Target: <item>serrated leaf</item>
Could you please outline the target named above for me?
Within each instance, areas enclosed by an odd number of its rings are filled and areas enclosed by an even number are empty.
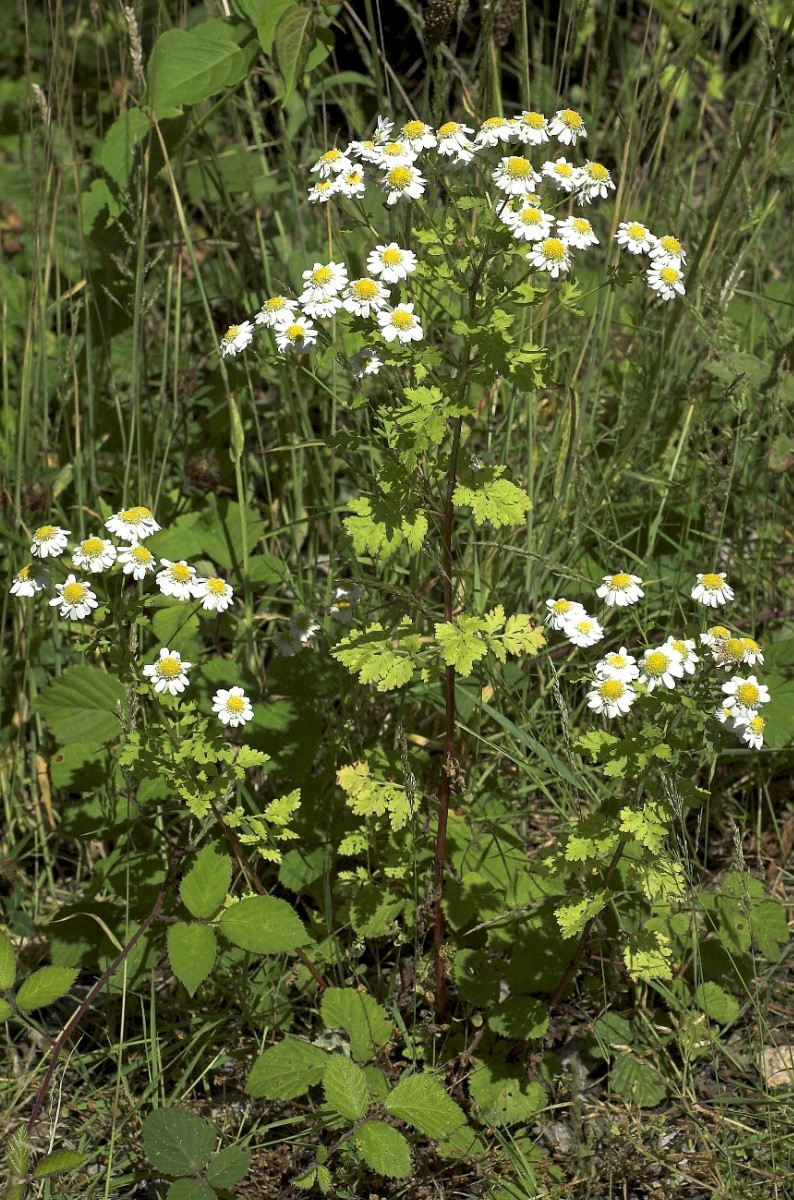
[[[90,1160],[90,1155],[67,1149],[62,1149],[51,1152],[38,1162],[33,1172],[33,1179],[40,1179],[74,1169],[81,1166]]]
[[[360,496],[349,503],[352,515],[344,517],[344,524],[355,551],[358,555],[369,554],[382,561],[388,561],[404,542],[415,552],[421,548],[429,528],[427,518],[422,512],[406,512],[401,510],[396,501],[387,497],[370,498]]]
[[[391,1018],[372,996],[349,988],[330,987],[323,992],[321,1007],[322,1020],[327,1029],[343,1028],[349,1037],[351,1052],[355,1059],[364,1061],[372,1057],[375,1052],[385,1046],[391,1037],[393,1025]]]
[[[199,850],[189,870],[181,881],[179,890],[182,901],[194,917],[205,919],[212,918],[225,900],[230,886],[232,871],[232,862],[230,857],[219,850],[216,844],[209,844]]]
[[[36,709],[44,718],[55,739],[61,744],[84,742],[96,746],[117,737],[121,727],[117,713],[119,705],[125,702],[125,692],[121,683],[114,677],[96,667],[85,665],[74,665],[64,669],[59,676],[45,687],[38,697]]]
[[[215,1154],[208,1164],[206,1172],[209,1183],[215,1188],[229,1189],[242,1180],[250,1168],[252,1160],[252,1153],[244,1147],[237,1145],[232,1145]]]
[[[496,528],[511,525],[523,525],[531,506],[527,492],[509,480],[494,476],[495,472],[491,470],[481,474],[488,476],[480,481],[475,473],[469,483],[459,482],[452,496],[455,506],[471,508],[474,524],[479,527],[487,523]],[[499,472],[505,468],[496,468]]]
[[[147,1158],[156,1169],[170,1175],[191,1175],[203,1169],[211,1158],[216,1138],[216,1131],[210,1123],[192,1112],[174,1108],[162,1108],[151,1112],[143,1123],[143,1145]]]
[[[328,1104],[341,1116],[350,1121],[357,1121],[365,1115],[369,1107],[369,1091],[365,1074],[359,1065],[341,1054],[333,1054],[329,1057],[323,1080],[323,1087]]]
[[[264,53],[269,56],[272,54],[276,27],[285,10],[293,6],[298,0],[260,0],[260,9],[255,20],[258,40]]]
[[[324,1074],[328,1057],[327,1053],[315,1046],[297,1039],[288,1037],[274,1046],[268,1048],[258,1057],[249,1075],[245,1088],[246,1094],[256,1098],[290,1100],[307,1093],[310,1087],[320,1082]]]
[[[14,1014],[11,1006],[6,999],[0,998],[0,1022],[4,1022],[10,1019]]]
[[[444,663],[448,666],[454,667],[459,675],[466,677],[472,673],[475,664],[488,654],[488,646],[482,635],[482,626],[478,618],[467,617],[462,614],[455,623],[445,622],[435,624],[435,635]]]
[[[469,1078],[468,1087],[471,1098],[480,1111],[484,1122],[497,1127],[506,1126],[526,1121],[545,1106],[546,1094],[540,1083],[528,1081],[526,1074],[515,1064],[509,1064],[496,1056],[477,1066]]]
[[[657,979],[668,980],[672,978],[672,953],[669,937],[656,930],[644,929],[630,935],[622,957],[631,978],[637,982],[650,982]]]
[[[638,1104],[642,1107],[655,1107],[667,1096],[667,1089],[664,1079],[654,1067],[635,1058],[629,1054],[623,1054],[615,1061],[609,1073],[609,1082],[610,1090],[621,1096],[626,1101]]]
[[[216,1200],[216,1193],[209,1185],[198,1179],[192,1178],[181,1178],[173,1182],[170,1186],[166,1196],[166,1200]]]
[[[487,955],[480,951],[469,949],[461,949],[454,956],[454,978],[459,991],[465,1000],[479,1007],[494,1006],[498,1001],[500,985],[497,973]]]
[[[359,1127],[356,1131],[354,1140],[367,1165],[374,1171],[388,1178],[398,1179],[407,1178],[411,1175],[411,1157],[409,1144],[403,1135],[397,1130],[381,1121],[368,1121]]]
[[[276,26],[273,47],[278,68],[284,87],[284,100],[289,98],[304,70],[314,40],[315,10],[301,4],[296,4],[284,12]]]
[[[695,993],[696,1003],[709,1019],[713,1020],[723,1025],[727,1025],[737,1017],[740,1011],[740,1006],[736,999],[713,981],[707,981],[698,986]]]
[[[22,983],[16,995],[16,1006],[25,1013],[51,1004],[66,994],[79,973],[79,969],[57,966],[46,966],[37,970]]]
[[[16,974],[15,956],[13,946],[4,932],[0,931],[0,991],[5,991],[13,986]]]
[[[242,900],[225,910],[220,916],[218,927],[225,937],[241,948],[258,953],[273,954],[287,952],[309,943],[311,939],[298,915],[286,901],[270,896],[254,896]]]
[[[332,655],[364,684],[373,683],[380,692],[395,690],[410,682],[421,665],[419,654],[421,647],[421,637],[412,630],[410,621],[403,621],[394,629],[386,631],[379,621],[369,625],[366,629],[353,632],[338,642],[332,650]]]
[[[588,921],[602,910],[607,901],[607,892],[599,891],[593,896],[584,898],[570,904],[561,906],[555,909],[555,916],[564,938],[570,938],[581,933]]]
[[[216,18],[187,30],[175,29],[167,30],[158,37],[150,57],[147,75],[147,101],[157,118],[169,115],[175,107],[200,102],[241,81],[246,72],[246,60],[234,39],[234,27],[226,18]]]
[[[411,815],[404,786],[380,780],[374,777],[368,762],[360,762],[340,768],[337,772],[337,782],[346,794],[346,803],[355,815],[364,817],[379,816],[388,813],[392,829],[402,829]]]
[[[211,926],[178,922],[169,926],[167,934],[167,947],[170,964],[174,974],[183,984],[192,997],[195,993],[198,987],[210,973],[214,964],[217,947],[215,934]]]
[[[386,1101],[385,1106],[390,1114],[402,1119],[422,1133],[435,1139],[447,1137],[466,1122],[465,1114],[458,1104],[449,1097],[440,1081],[427,1072],[405,1076],[400,1080]]]
[[[514,996],[501,1003],[488,1018],[488,1024],[495,1032],[513,1040],[538,1038],[543,1036],[548,1028],[549,1020],[548,1008],[540,1000],[523,996]]]

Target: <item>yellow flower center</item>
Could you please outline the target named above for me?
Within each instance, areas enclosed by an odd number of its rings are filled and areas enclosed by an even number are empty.
[[[320,161],[331,164],[342,158],[342,154],[340,150],[336,149],[331,149],[323,154]]]
[[[333,273],[331,269],[327,266],[321,266],[313,271],[311,278],[313,283],[324,285],[332,281]]]
[[[520,219],[523,224],[530,225],[536,225],[542,222],[543,214],[538,208],[530,207],[522,210],[520,214]]]
[[[288,302],[286,298],[282,296],[277,296],[267,300],[263,306],[266,311],[271,312],[278,312],[287,306]]]
[[[222,340],[226,343],[234,342],[240,331],[238,326],[230,326],[224,335]]]
[[[374,150],[375,146],[374,141],[370,140],[365,140],[360,143],[363,149],[370,150]]]
[[[583,127],[583,119],[578,113],[573,110],[567,109],[561,111],[560,118],[564,125],[571,130],[577,130]]]
[[[443,137],[447,137],[456,133],[459,128],[459,124],[454,122],[447,122],[439,128],[438,133]]]
[[[387,248],[382,255],[382,261],[385,266],[394,266],[399,265],[402,261],[403,255],[401,250],[394,248]]]
[[[684,660],[688,659],[690,655],[689,649],[684,641],[680,640],[675,640],[671,642],[672,647],[681,655]]]
[[[567,178],[571,177],[573,170],[570,164],[565,163],[555,164],[555,170],[556,174],[562,177]]]
[[[101,555],[104,550],[104,545],[102,540],[96,537],[93,537],[85,540],[81,544],[81,551],[83,555],[94,558]]]
[[[553,611],[557,614],[563,614],[572,608],[572,602],[565,599],[558,599],[553,606]]]
[[[541,247],[542,253],[546,259],[552,262],[560,262],[564,261],[566,254],[566,249],[564,244],[560,239],[554,238],[548,238],[543,241]]]
[[[679,240],[671,236],[665,236],[659,239],[659,244],[665,252],[675,255],[680,255],[682,249],[682,245]]]
[[[153,557],[149,551],[144,547],[135,545],[132,549],[131,556],[138,564],[147,564],[147,565],[153,561]]]
[[[647,236],[647,230],[642,224],[636,223],[629,224],[627,232],[632,240],[644,240]]]
[[[357,170],[353,170],[346,175],[345,178],[346,183],[350,185],[355,185],[361,182],[363,178],[361,171]]]
[[[757,642],[751,638],[745,637],[741,639],[741,643],[745,650],[746,651],[752,653],[758,653],[761,648]]]
[[[590,633],[592,630],[592,621],[588,619],[581,619],[575,627],[578,632],[586,634]]]
[[[624,590],[628,588],[632,582],[630,576],[626,573],[620,573],[613,575],[610,579],[610,587],[617,590]]]
[[[285,331],[287,339],[293,343],[304,338],[305,331],[305,327],[300,324],[296,323],[288,326]]]
[[[736,696],[739,701],[744,707],[751,708],[757,703],[760,696],[759,688],[755,684],[748,682],[743,682],[736,689]]]
[[[600,686],[600,692],[603,698],[609,701],[613,701],[618,699],[625,693],[625,686],[620,680],[608,679],[603,682]]]
[[[406,331],[412,328],[414,324],[414,318],[412,314],[403,310],[397,310],[392,315],[392,323],[394,327],[402,331]]]
[[[416,120],[407,122],[403,127],[402,132],[405,137],[413,139],[422,136],[425,130],[425,126],[423,122]]]
[[[677,268],[667,265],[660,270],[660,277],[663,282],[668,284],[672,284],[676,282],[680,279],[680,273]]]
[[[765,719],[759,715],[757,715],[751,719],[749,723],[749,727],[754,733],[763,734],[766,723]]]
[[[720,626],[709,627],[707,632],[712,637],[718,639],[727,639],[729,636],[729,631],[726,627]]]
[[[609,179],[609,171],[601,164],[596,162],[588,163],[585,169],[587,175],[593,180],[597,182],[603,182]]]
[[[669,662],[668,657],[661,651],[654,651],[645,658],[645,670],[648,675],[655,678],[662,676],[668,668]]]
[[[738,662],[742,660],[744,656],[745,650],[741,640],[737,638],[728,638],[723,642],[722,651],[724,657],[733,661]]]
[[[217,596],[222,596],[226,594],[226,585],[224,580],[215,577],[207,579],[206,584],[206,589],[208,593]]]
[[[87,589],[82,583],[73,582],[65,585],[62,592],[63,598],[69,605],[77,605],[84,601],[87,594]]]
[[[174,657],[167,656],[158,661],[157,666],[159,676],[167,680],[175,680],[182,672],[182,665],[180,660]]]
[[[56,535],[56,528],[50,525],[46,525],[35,530],[34,538],[39,541],[45,541],[50,539]]]
[[[339,598],[335,603],[334,608],[338,611],[345,611],[352,608],[352,602],[345,598]]]
[[[543,129],[545,126],[545,119],[542,113],[533,112],[526,112],[521,119],[521,123],[533,129]]]
[[[615,669],[621,669],[627,665],[626,657],[617,653],[612,653],[606,658],[610,666]]]
[[[511,179],[523,180],[529,176],[532,170],[531,165],[527,159],[517,156],[512,156],[507,159],[506,168],[506,172]]]
[[[485,129],[493,129],[500,128],[507,123],[504,117],[492,117],[485,120],[482,127]]]
[[[714,573],[707,573],[702,576],[701,583],[703,587],[710,591],[720,590],[724,585],[724,580],[722,576]],[[666,270],[676,270],[673,268],[666,268]],[[664,277],[664,270],[661,275]],[[676,276],[679,273],[675,272]]]
[[[170,569],[170,573],[172,580],[178,583],[185,583],[190,581],[192,576],[192,570],[186,565],[178,563],[172,565]]]
[[[413,173],[410,167],[403,165],[391,169],[388,173],[387,180],[390,186],[398,188],[404,188],[408,186],[412,179]]]
[[[365,277],[354,282],[351,289],[356,298],[367,301],[375,298],[378,294],[378,285],[372,280]]]
[[[31,577],[32,569],[30,566],[25,566],[18,571],[17,579],[22,582],[27,581]]]
[[[326,179],[324,180],[319,180],[314,186],[317,191],[331,190],[334,186],[331,180]]]
[[[572,222],[572,227],[577,233],[586,234],[590,233],[592,229],[590,222],[586,219],[582,218],[575,218]]]
[[[148,508],[141,506],[136,506],[127,510],[121,511],[120,516],[121,520],[129,524],[134,524],[146,519],[152,519],[152,513]]]
[[[235,696],[229,696],[226,703],[226,707],[228,712],[236,714],[242,713],[245,708],[245,704],[242,698]]]

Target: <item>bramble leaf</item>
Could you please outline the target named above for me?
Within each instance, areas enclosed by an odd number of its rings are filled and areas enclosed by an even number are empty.
[[[438,1139],[448,1136],[466,1122],[464,1111],[448,1095],[440,1081],[428,1072],[403,1076],[387,1099],[385,1105],[388,1112],[402,1119],[419,1131],[434,1139]]]
[[[374,1171],[388,1178],[408,1178],[411,1173],[411,1160],[409,1143],[400,1132],[384,1122],[373,1120],[365,1123],[356,1130],[354,1140],[367,1165]]]
[[[323,1080],[323,1087],[328,1104],[341,1116],[350,1121],[357,1121],[365,1115],[369,1107],[369,1091],[365,1074],[360,1066],[342,1054],[336,1053],[329,1056]]]

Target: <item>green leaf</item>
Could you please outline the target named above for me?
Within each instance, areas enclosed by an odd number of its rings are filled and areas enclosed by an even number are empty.
[[[128,189],[137,148],[152,128],[151,122],[141,108],[130,108],[123,112],[109,128],[101,144],[99,155],[99,163],[122,193]]]
[[[782,948],[788,944],[789,934],[785,907],[778,902],[768,898],[752,904],[750,916],[752,933],[761,953],[771,962],[776,962],[780,959]]]
[[[359,1065],[340,1053],[330,1055],[328,1061],[323,1079],[323,1087],[328,1104],[341,1116],[350,1121],[357,1121],[365,1115],[369,1107],[369,1093],[366,1076]]]
[[[221,914],[218,924],[220,931],[237,946],[257,953],[274,954],[291,951],[308,943],[311,939],[298,915],[286,901],[270,896],[253,896],[232,905]]]
[[[225,1189],[231,1188],[243,1179],[250,1168],[252,1160],[252,1153],[244,1147],[237,1145],[232,1145],[220,1151],[211,1159],[206,1172],[208,1181],[213,1187]]]
[[[166,1200],[216,1200],[216,1194],[210,1186],[202,1181],[194,1178],[182,1178],[173,1182],[168,1190]]]
[[[265,0],[261,5],[261,10],[256,21],[257,36],[263,51],[269,57],[272,53],[276,27],[284,12],[295,4],[297,0]]]
[[[170,115],[176,107],[196,103],[240,82],[246,73],[246,60],[234,39],[235,32],[231,22],[223,18],[218,18],[186,30],[174,29],[166,31],[159,36],[152,51],[147,72],[147,101],[157,118]]]
[[[179,890],[182,901],[194,917],[208,919],[214,915],[226,898],[230,884],[232,872],[232,862],[229,856],[219,851],[216,843],[203,846],[196,856],[190,869],[182,879]]]
[[[12,1007],[7,1000],[0,998],[0,1022],[4,1022],[10,1019],[14,1014]]]
[[[561,906],[555,909],[555,915],[561,931],[564,938],[570,938],[581,933],[588,921],[599,913],[606,904],[608,897],[606,891],[597,891],[593,897],[586,897],[570,904]]]
[[[454,956],[454,978],[459,991],[465,1000],[479,1007],[493,1006],[497,1003],[499,995],[499,977],[487,955],[480,951],[469,949],[461,949]]]
[[[274,43],[275,58],[284,87],[284,100],[288,99],[303,73],[314,40],[315,18],[315,9],[300,4],[296,4],[286,10],[279,20],[275,30]]]
[[[406,619],[393,629],[384,631],[383,625],[378,622],[369,625],[366,629],[353,632],[339,641],[332,650],[332,656],[344,665],[351,674],[357,674],[361,684],[374,683],[378,691],[384,692],[396,689],[411,681],[420,666],[421,636],[412,630],[411,621]]]
[[[470,1097],[480,1111],[483,1122],[496,1127],[505,1126],[527,1121],[546,1105],[546,1094],[540,1083],[528,1081],[526,1074],[515,1064],[510,1064],[495,1056],[486,1062],[479,1063],[469,1078],[468,1085]]]
[[[411,1157],[409,1144],[400,1132],[383,1122],[373,1120],[363,1124],[356,1131],[354,1140],[367,1165],[374,1171],[388,1178],[400,1179],[409,1177],[411,1173]]]
[[[479,619],[461,614],[456,623],[443,622],[435,624],[435,635],[444,663],[455,668],[459,675],[466,677],[472,673],[475,663],[485,657],[488,652],[488,646],[482,636],[482,626]]]
[[[696,1003],[708,1018],[723,1025],[727,1025],[737,1017],[740,1011],[740,1006],[736,999],[713,981],[707,981],[698,986],[695,993]]]
[[[324,1074],[328,1057],[327,1053],[315,1046],[294,1038],[289,1037],[264,1051],[257,1059],[249,1075],[245,1089],[247,1094],[256,1098],[289,1100],[305,1094],[311,1086],[319,1083]]]
[[[393,1023],[386,1011],[368,994],[359,992],[354,989],[330,987],[324,991],[321,1003],[321,1016],[326,1029],[343,1028],[349,1037],[352,1056],[356,1059],[364,1061],[372,1057],[374,1052],[384,1047],[392,1035]]]
[[[90,1155],[67,1149],[62,1149],[51,1152],[38,1162],[33,1172],[33,1179],[40,1179],[77,1168],[90,1160]]]
[[[4,991],[12,987],[14,983],[16,972],[14,949],[6,934],[0,931],[0,991]]]
[[[348,503],[353,515],[344,518],[344,524],[357,555],[369,554],[382,561],[388,560],[404,542],[415,552],[421,548],[429,526],[425,513],[403,510],[395,497],[382,496],[376,498],[358,497]]]
[[[162,1108],[151,1112],[143,1123],[143,1145],[147,1158],[157,1170],[170,1175],[191,1175],[203,1169],[211,1158],[216,1138],[216,1131],[211,1124],[194,1113],[174,1108]]]
[[[672,969],[671,965],[672,953],[669,938],[658,930],[644,929],[630,935],[622,957],[631,978],[636,982],[649,982],[657,979],[668,980],[672,978]]]
[[[26,1012],[49,1005],[66,994],[79,973],[78,969],[56,966],[46,966],[37,970],[22,983],[16,995],[16,1003],[18,1008]]]
[[[516,996],[508,999],[498,1006],[488,1019],[488,1024],[496,1033],[514,1040],[543,1037],[548,1027],[549,1017],[547,1006],[539,1000],[523,996]]]
[[[511,525],[523,525],[532,504],[525,490],[508,480],[497,476],[505,468],[498,468],[473,474],[470,483],[459,482],[454,490],[453,501],[456,506],[470,508],[475,526],[481,526],[488,523],[495,528]],[[491,477],[479,481],[478,474]]]
[[[117,737],[120,731],[120,722],[117,714],[118,706],[125,703],[125,690],[117,679],[96,667],[85,665],[74,665],[67,668],[40,693],[36,705],[56,740],[61,744],[80,742],[98,745]]]
[[[209,974],[215,961],[217,947],[215,933],[210,926],[178,922],[167,929],[167,945],[169,960],[174,974],[183,984],[192,997],[195,993],[198,987]]]
[[[377,779],[372,776],[371,769],[367,762],[359,762],[340,768],[337,772],[337,782],[346,794],[346,803],[355,815],[365,817],[381,816],[388,812],[392,828],[398,830],[406,824],[410,816],[410,811],[404,786]]]
[[[464,1111],[448,1096],[440,1081],[427,1072],[405,1076],[400,1080],[386,1101],[385,1107],[391,1115],[401,1118],[420,1132],[435,1139],[447,1137],[466,1121]]]
[[[616,1060],[609,1072],[609,1082],[610,1090],[629,1102],[635,1103],[642,1107],[655,1107],[667,1096],[667,1089],[664,1079],[654,1067],[633,1057],[629,1054],[623,1054]]]

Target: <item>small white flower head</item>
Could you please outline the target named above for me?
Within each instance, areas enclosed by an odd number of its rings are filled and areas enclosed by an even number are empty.
[[[349,198],[362,198],[366,191],[366,178],[363,171],[359,167],[355,166],[344,174],[337,177],[336,188],[336,193]]]
[[[388,343],[396,339],[404,344],[413,341],[421,341],[423,337],[423,330],[420,322],[413,312],[414,304],[401,304],[392,309],[387,308],[377,313],[377,319],[381,333]]]
[[[157,573],[155,580],[162,594],[183,601],[193,598],[193,586],[196,580],[196,570],[184,560],[176,562],[163,558],[159,561],[163,569]]]
[[[712,646],[712,656],[717,665],[727,670],[733,670],[746,662],[746,651],[743,639],[732,636],[727,636],[723,638],[715,639]]]
[[[290,622],[290,635],[298,638],[304,645],[312,641],[321,628],[321,623],[307,613],[303,613],[293,616]]]
[[[549,272],[552,278],[557,278],[560,274],[569,271],[571,264],[571,257],[570,250],[561,239],[554,237],[548,237],[535,244],[534,248],[527,253],[527,258],[533,267]]]
[[[72,557],[72,564],[76,569],[86,571],[92,574],[102,573],[110,568],[116,560],[117,554],[117,549],[110,540],[96,537],[91,537],[82,541],[74,551]]]
[[[344,265],[332,261],[325,264],[316,262],[312,268],[303,272],[302,278],[304,286],[298,301],[307,316],[315,318],[332,316],[341,306],[340,294],[348,282],[347,270]],[[290,319],[285,317],[278,322],[278,327],[283,327]]]
[[[250,321],[246,320],[237,325],[230,326],[222,338],[220,344],[220,353],[223,358],[234,357],[245,349],[253,341],[254,326]]]
[[[587,697],[587,704],[589,708],[611,719],[626,714],[637,699],[637,694],[629,683],[615,676],[611,676],[599,679],[595,682]]]
[[[749,666],[753,666],[764,663],[764,655],[761,647],[754,639],[746,637],[742,637],[741,642],[744,649],[744,655],[743,662]]]
[[[383,360],[375,349],[371,347],[363,347],[350,357],[349,362],[352,373],[356,379],[361,379],[366,376],[378,374],[383,364]]]
[[[696,644],[694,639],[676,638],[673,634],[666,639],[666,645],[670,646],[680,655],[685,674],[694,675],[700,659],[696,652]]]
[[[281,295],[277,295],[265,301],[254,319],[257,324],[272,329],[278,325],[295,318],[297,303],[294,299]]]
[[[677,266],[666,264],[653,266],[647,271],[646,280],[648,286],[660,296],[663,300],[667,301],[675,299],[676,295],[684,296],[685,292],[682,272]]]
[[[615,184],[608,169],[600,163],[588,160],[579,170],[579,176],[577,194],[577,202],[581,204],[588,203],[595,199],[607,199],[610,191],[615,191]]]
[[[759,683],[755,675],[751,675],[746,678],[737,675],[721,686],[724,695],[723,706],[731,711],[731,716],[738,722],[751,720],[756,714],[758,707],[771,701],[768,686]]]
[[[290,628],[276,630],[274,635],[273,642],[276,652],[283,657],[293,657],[304,648],[304,644],[300,637],[293,633]]]
[[[350,142],[347,152],[349,156],[367,163],[379,165],[381,162],[381,155],[380,148],[374,140],[362,140]]]
[[[671,234],[656,238],[652,238],[653,243],[650,250],[650,257],[658,265],[670,265],[682,268],[686,262],[686,253],[681,242]]]
[[[745,723],[742,723],[742,727],[741,739],[753,749],[760,750],[764,742],[764,734],[766,723],[765,719],[757,713]]]
[[[514,155],[502,158],[493,173],[492,178],[496,187],[501,191],[512,197],[522,195],[531,190],[533,186],[541,181],[542,177],[534,170],[530,161],[526,157]]]
[[[329,614],[342,624],[350,626],[354,614],[354,610],[362,595],[362,588],[356,584],[335,584],[333,591],[333,600],[328,609]]]
[[[734,596],[734,590],[727,584],[725,573],[707,573],[703,574],[697,573],[697,582],[691,592],[691,598],[708,607],[717,607],[732,600]]]
[[[113,514],[105,523],[105,528],[115,536],[124,541],[132,543],[139,542],[160,531],[161,527],[155,519],[150,509],[139,505]]]
[[[470,140],[474,132],[471,128],[463,124],[451,121],[443,124],[438,130],[438,152],[440,156],[453,158],[455,161],[462,162],[470,161],[474,153],[474,143]]]
[[[148,549],[138,543],[134,543],[119,550],[118,561],[125,575],[130,575],[136,580],[141,580],[156,570],[156,559]]]
[[[70,620],[82,620],[89,616],[92,610],[98,608],[98,602],[94,593],[89,585],[76,579],[75,574],[69,574],[64,584],[55,584],[57,595],[48,602],[51,607],[59,606],[59,615],[63,618]]]
[[[319,175],[321,180],[337,176],[351,169],[352,163],[345,153],[337,148],[332,148],[324,153],[311,168],[311,172]]]
[[[219,577],[210,577],[206,578],[197,578],[193,585],[193,596],[201,601],[201,607],[203,611],[221,613],[226,611],[232,603],[234,594],[233,589],[226,581]]]
[[[224,726],[235,728],[251,720],[254,714],[251,702],[241,687],[233,687],[229,689],[220,689],[214,694],[212,707],[214,712]]]
[[[418,153],[411,145],[403,141],[388,141],[378,147],[379,160],[378,165],[387,170],[397,166],[410,166],[414,164]]]
[[[588,219],[580,217],[570,216],[562,220],[557,220],[557,235],[566,245],[576,248],[585,249],[593,245],[599,244],[599,240]]]
[[[32,541],[30,551],[33,556],[43,559],[49,557],[59,557],[66,548],[69,535],[71,531],[53,525],[45,525],[35,530]]]
[[[518,123],[515,119],[500,117],[491,117],[484,121],[474,139],[474,149],[495,148],[499,143],[509,143],[518,136]]]
[[[509,208],[505,209],[501,217],[503,221],[510,229],[513,235],[517,240],[530,242],[541,241],[549,237],[554,224],[554,218],[535,204],[523,204],[521,208],[516,211]]]
[[[587,615],[584,606],[578,602],[573,602],[563,597],[555,599],[546,599],[547,612],[544,623],[553,630],[560,631],[569,620],[576,619]]]
[[[280,352],[285,353],[293,352],[297,354],[301,354],[317,341],[317,331],[315,326],[307,319],[297,315],[295,318],[277,326],[275,332],[276,345]]]
[[[645,225],[639,222],[624,222],[619,225],[615,238],[619,246],[624,247],[632,254],[649,253],[654,243],[653,236]]]
[[[319,180],[319,181],[308,189],[308,199],[310,204],[321,204],[328,203],[333,196],[337,194],[338,188],[338,177],[334,176],[333,178]]]
[[[742,727],[741,723],[735,720],[732,712],[730,708],[723,705],[714,712],[715,719],[725,726],[726,730],[733,732]]]
[[[390,140],[394,125],[394,121],[386,117],[378,116],[376,122],[376,128],[373,136],[375,144],[380,145]]]
[[[425,192],[426,180],[419,170],[413,165],[405,164],[389,168],[382,182],[382,186],[386,194],[386,203],[390,206],[394,204],[401,198],[418,199]]]
[[[369,253],[367,260],[367,269],[370,275],[381,278],[384,283],[396,283],[406,278],[415,271],[417,264],[417,257],[412,251],[400,248],[394,241],[388,244],[379,245]]]
[[[562,630],[564,634],[572,644],[581,647],[588,647],[603,639],[604,633],[602,626],[596,619],[586,615],[569,618],[564,624]]]
[[[616,652],[612,652],[604,656],[595,666],[595,674],[598,679],[605,679],[612,678],[621,680],[626,683],[630,683],[639,676],[639,668],[634,657],[628,653],[626,647],[622,647]]]
[[[645,684],[649,692],[653,691],[655,687],[660,686],[670,689],[675,688],[677,680],[683,678],[684,668],[681,654],[666,643],[663,647],[654,648],[646,650],[643,656],[639,681]]]
[[[726,626],[716,625],[708,628],[707,632],[699,634],[701,643],[706,645],[713,650],[722,642],[728,639],[732,635]]]
[[[550,136],[548,120],[543,114],[535,111],[523,111],[515,120],[515,131],[518,141],[528,145],[538,145],[548,142]]]
[[[52,584],[52,580],[48,571],[37,563],[23,566],[13,579],[10,589],[10,594],[21,597],[31,597],[44,590],[48,589]]]
[[[193,664],[183,661],[179,652],[170,650],[165,647],[160,650],[158,659],[152,664],[143,667],[143,675],[151,681],[157,694],[167,693],[175,696],[184,691],[188,684],[188,672]]]
[[[579,168],[567,162],[566,158],[562,157],[555,161],[547,161],[541,166],[542,174],[562,190],[569,193],[574,192],[578,186],[579,180]]]
[[[389,300],[389,291],[383,284],[370,277],[364,277],[350,281],[342,299],[342,307],[352,314],[366,318],[386,307]]]
[[[411,120],[402,126],[399,139],[417,154],[423,150],[434,148],[437,144],[437,136],[430,126],[419,120]]]
[[[616,574],[603,577],[603,584],[597,588],[596,594],[610,607],[625,607],[638,602],[645,594],[642,588],[642,579],[635,575],[624,572],[620,572]]]
[[[565,145],[575,145],[579,140],[587,137],[586,127],[580,114],[570,109],[557,110],[549,125],[548,130],[549,134]]]

